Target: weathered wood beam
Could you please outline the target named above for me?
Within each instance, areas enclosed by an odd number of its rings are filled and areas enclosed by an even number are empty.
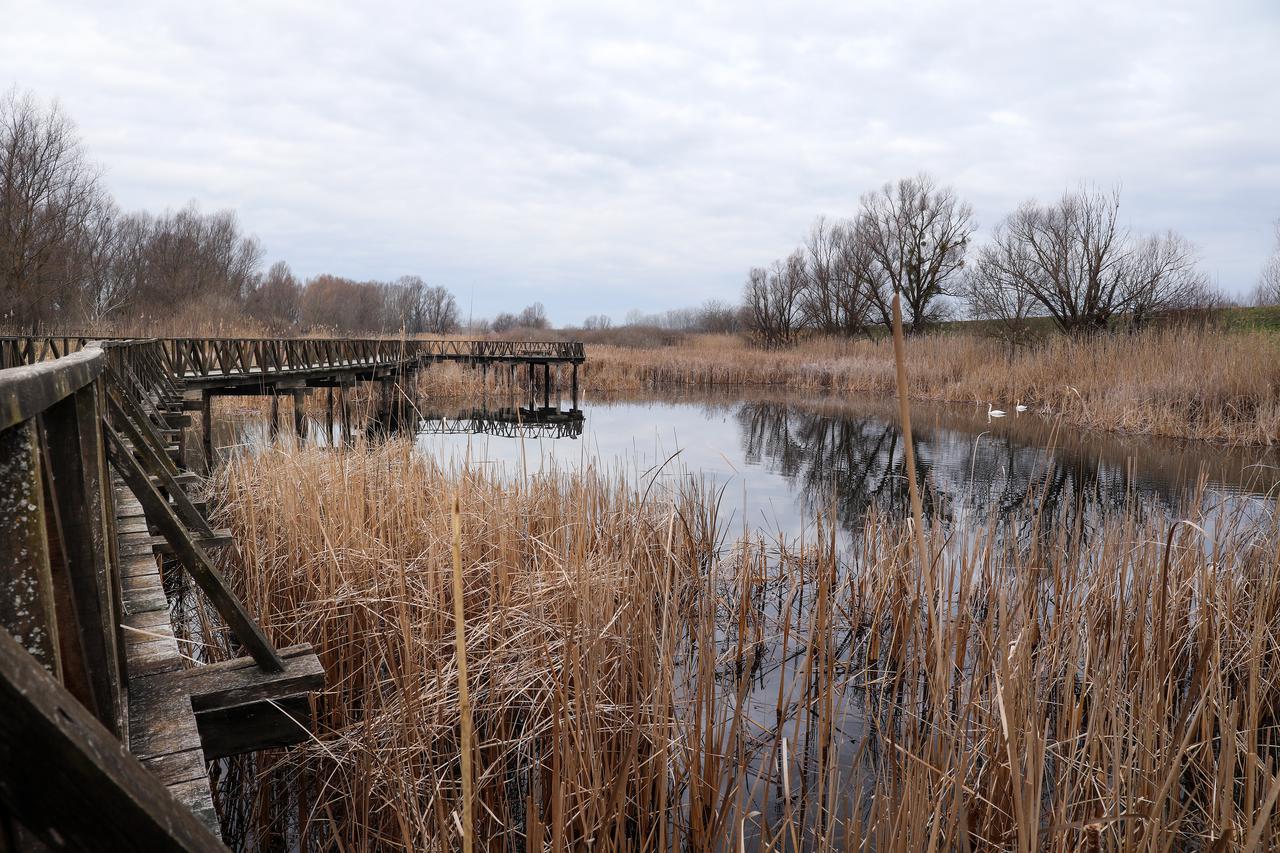
[[[26,828],[51,848],[105,851],[222,851],[226,849],[183,804],[179,803],[139,761],[6,632],[0,631],[0,754],[0,767],[27,768],[29,772],[0,773],[0,803]]]
[[[265,674],[251,660],[243,658],[176,672],[169,676],[172,688],[190,695],[206,759],[210,761],[236,754],[298,743],[310,737],[311,715],[311,694],[324,689],[326,673],[310,645],[304,644],[280,650],[285,667],[281,673]]]
[[[13,635],[29,653],[60,680],[62,673],[46,523],[42,468],[34,420],[0,431],[0,628]]]
[[[149,522],[153,523],[174,549],[175,555],[220,614],[237,638],[247,649],[262,669],[273,672],[283,671],[283,664],[276,650],[238,599],[232,592],[203,549],[191,536],[167,501],[153,487],[148,476],[125,446],[121,438],[109,424],[104,423],[103,427],[107,440],[108,455],[113,466],[142,506]]]
[[[0,373],[0,430],[28,420],[93,381],[102,373],[105,362],[101,348],[91,347],[56,360],[7,369]]]

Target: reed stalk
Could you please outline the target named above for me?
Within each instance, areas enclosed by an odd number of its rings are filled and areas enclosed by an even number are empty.
[[[441,466],[396,441],[342,452],[282,446],[234,460],[219,474],[220,517],[246,546],[227,573],[277,644],[310,641],[325,665],[328,687],[317,703],[313,741],[226,765],[220,799],[225,827],[238,848],[313,851],[450,850],[468,842],[484,850],[1080,850],[1259,849],[1280,832],[1275,768],[1280,749],[1280,530],[1272,512],[1167,527],[1135,511],[1109,516],[1083,532],[1050,511],[931,537],[939,596],[905,582],[920,550],[913,531],[874,513],[855,531],[821,524],[800,542],[780,541],[753,531],[726,539],[713,496],[691,479],[651,489],[613,469],[480,471]]]

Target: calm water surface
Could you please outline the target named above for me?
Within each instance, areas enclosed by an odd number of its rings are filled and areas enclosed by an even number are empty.
[[[674,487],[692,477],[723,490],[721,523],[792,537],[802,536],[821,512],[852,533],[869,510],[908,513],[901,434],[894,400],[702,395],[653,400],[595,399],[582,404],[582,420],[576,426],[535,424],[520,429],[465,417],[449,406],[426,407],[417,431],[417,446],[443,462],[467,460],[511,473],[571,469],[585,465],[621,469],[643,483],[653,480]],[[913,423],[918,475],[927,486],[925,508],[932,521],[952,524],[1015,517],[1033,505],[1042,510],[1064,510],[1089,523],[1130,505],[1149,515],[1212,517],[1223,511],[1269,512],[1280,476],[1280,453],[1264,450],[1230,449],[1183,441],[1082,432],[1061,426],[1054,418],[1025,413],[989,420],[984,407],[913,404]]]
[[[509,476],[592,467],[621,474],[647,488],[680,490],[692,479],[721,492],[719,520],[727,534],[741,528],[793,543],[813,534],[818,516],[837,520],[847,549],[868,513],[908,514],[902,442],[893,399],[842,399],[742,393],[675,396],[658,400],[593,398],[576,409],[488,409],[469,403],[421,402],[421,418],[367,423],[370,439],[391,429],[412,432],[418,449],[448,465],[483,465]],[[1129,509],[1156,521],[1189,516],[1208,529],[1228,515],[1237,523],[1272,513],[1280,477],[1280,458],[1275,451],[1228,449],[1187,442],[1083,432],[1062,427],[1053,418],[1026,413],[989,420],[983,407],[913,405],[913,429],[919,477],[926,486],[925,509],[933,522],[953,529],[1000,520],[1020,525],[1069,523],[1084,536],[1108,516]],[[741,696],[747,714],[766,734],[777,727],[779,688],[801,681],[806,647],[798,639],[789,651],[777,644],[777,626],[806,609],[807,582],[799,582],[794,613],[788,600],[788,585],[766,583],[760,605],[772,627],[750,666],[750,688]],[[865,717],[868,704],[849,694],[837,714],[839,762],[848,774],[873,773],[875,740]],[[219,443],[251,448],[265,446],[268,430],[260,418],[238,418],[224,423]],[[736,703],[742,661],[717,675],[724,704]],[[753,805],[774,819],[784,804],[775,790],[754,792]],[[310,439],[323,444],[342,441],[340,425],[311,423]],[[732,625],[716,626],[720,655],[729,661],[734,645]],[[836,638],[836,655],[843,659],[855,637]]]

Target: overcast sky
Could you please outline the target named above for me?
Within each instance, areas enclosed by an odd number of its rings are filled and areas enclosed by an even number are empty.
[[[862,192],[924,169],[971,201],[984,231],[1029,196],[1048,199],[1083,180],[1123,186],[1123,217],[1137,230],[1178,229],[1200,245],[1205,269],[1230,293],[1251,289],[1272,243],[1271,222],[1280,216],[1280,4],[1273,0],[1126,0],[1033,3],[1029,0],[846,0],[830,4],[642,3],[629,11],[605,2],[405,4],[94,2],[0,1],[0,82],[62,101],[122,207],[160,210],[198,200],[206,211],[230,206],[264,243],[270,260],[286,259],[301,276],[330,272],[361,279],[415,274],[455,290],[463,310],[483,316],[541,299],[555,323],[739,297],[746,270],[789,252],[817,214],[849,215]]]

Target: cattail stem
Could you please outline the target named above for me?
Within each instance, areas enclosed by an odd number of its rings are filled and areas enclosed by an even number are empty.
[[[472,853],[474,829],[472,794],[472,721],[468,690],[466,644],[466,633],[464,617],[464,591],[461,552],[461,523],[460,502],[455,491],[452,508],[453,544],[453,589],[458,688],[461,723],[460,750],[462,778],[462,828],[464,853]]]
[[[896,379],[901,427],[904,443],[904,454],[918,557],[921,561],[925,560],[921,501],[917,483],[908,394],[908,381],[905,360],[905,347],[900,300],[899,294],[895,291],[893,299],[893,342],[896,372]]]

